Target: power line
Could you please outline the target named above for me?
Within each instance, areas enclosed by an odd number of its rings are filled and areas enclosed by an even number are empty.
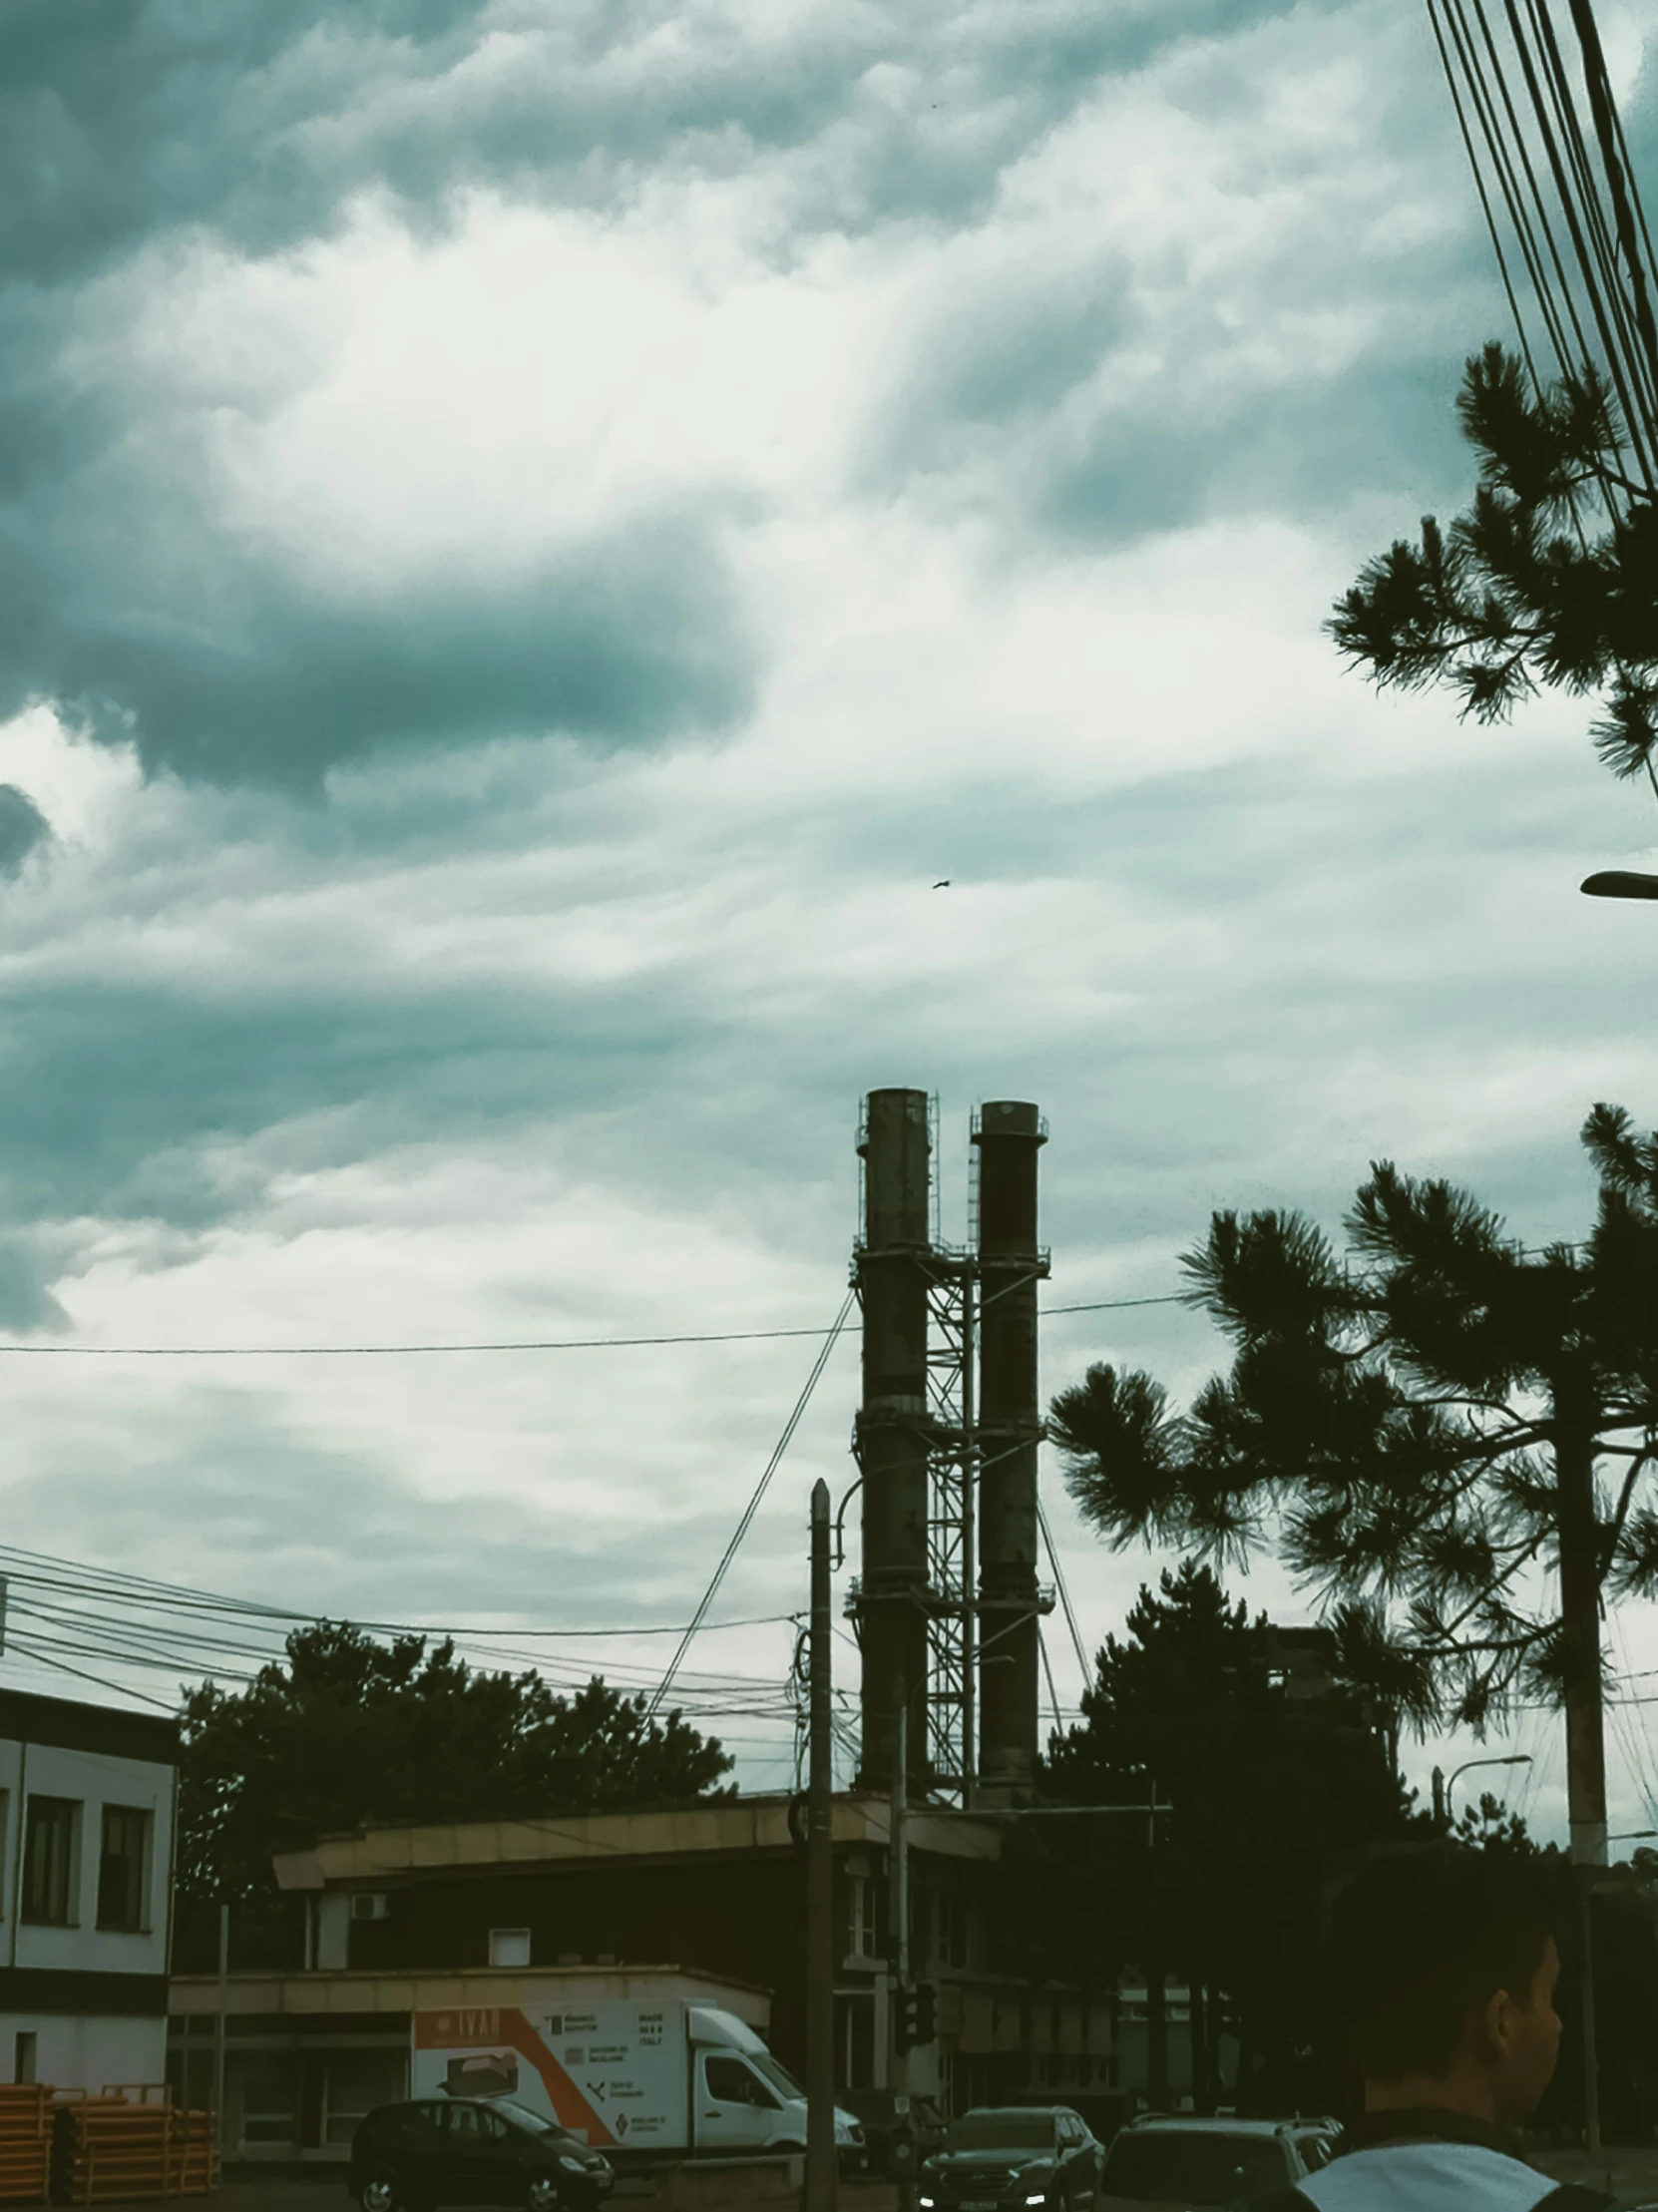
[[[298,1625],[315,1625],[333,1616],[366,1632],[410,1634],[477,1642],[499,1638],[565,1640],[684,1634],[686,1623],[646,1623],[561,1629],[547,1629],[379,1620],[354,1614],[334,1616],[237,1598],[11,1546],[0,1546],[0,1557],[12,1582],[64,1590],[79,1596],[89,1594],[88,1576],[94,1577],[94,1587],[163,1609],[261,1619]],[[753,1626],[772,1625],[795,1617],[791,1612],[700,1623],[703,1634]],[[34,1562],[63,1570],[63,1578],[35,1573],[16,1561]]]
[[[1038,1494],[1036,1505],[1038,1523],[1078,1665],[1084,1695],[1090,1686],[1092,1678],[1091,1671],[1045,1511]]]
[[[1054,1731],[1056,1734],[1062,1732],[1063,1724],[1060,1713],[1060,1707],[1047,1648],[1040,1621],[1038,1619],[1036,1633],[1041,1666],[1046,1681]]]
[[[156,1346],[0,1341],[0,1353],[22,1355],[133,1358],[305,1357],[358,1357],[543,1352],[762,1341],[822,1336],[820,1328],[781,1329],[557,1340],[499,1340],[464,1342],[401,1342],[374,1344],[272,1344]]]
[[[1580,60],[1581,95],[1573,87],[1551,17],[1550,0],[1501,0],[1511,59],[1505,67],[1484,0],[1427,0],[1430,21],[1520,346],[1534,386],[1541,387],[1475,140],[1481,141],[1560,374],[1577,378],[1593,363],[1604,375],[1647,497],[1658,479],[1658,333],[1654,332],[1648,272],[1652,248],[1589,0],[1569,0]],[[1625,511],[1631,487],[1614,469],[1597,469],[1602,500],[1615,522]],[[1578,108],[1585,99],[1600,160],[1598,175]]]
[[[646,1717],[652,1719],[665,1698],[681,1662],[702,1621],[786,1452],[854,1304],[856,1291],[849,1290],[812,1366],[810,1373],[755,1489],[697,1608],[647,1708]]]
[[[43,1652],[37,1652],[27,1643],[9,1635],[8,1640],[18,1651],[42,1664],[122,1695],[137,1698],[170,1715],[176,1715],[178,1708],[139,1690],[54,1659]]]
[[[0,1355],[107,1358],[157,1358],[373,1357],[508,1354],[797,1340],[824,1336],[821,1328],[787,1328],[550,1340],[488,1340],[441,1342],[400,1341],[375,1344],[108,1345],[39,1341],[0,1340]],[[1045,1308],[1041,1317],[1186,1303],[1185,1293],[1173,1293],[1156,1296],[1096,1301]]]

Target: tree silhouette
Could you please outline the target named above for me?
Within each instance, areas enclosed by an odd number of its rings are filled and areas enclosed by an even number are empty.
[[[1183,1256],[1192,1303],[1208,1311],[1236,1346],[1231,1372],[1211,1379],[1182,1416],[1151,1376],[1098,1364],[1052,1404],[1051,1433],[1065,1451],[1072,1497],[1112,1545],[1157,1541],[1236,1560],[1275,1532],[1289,1564],[1328,1601],[1347,1679],[1374,1678],[1404,1716],[1422,1723],[1448,1714],[1476,1727],[1519,1691],[1564,1704],[1573,1857],[1605,1863],[1601,1600],[1658,1590],[1658,1520],[1651,1485],[1658,1430],[1658,1137],[1637,1137],[1623,1109],[1597,1106],[1581,1135],[1600,1182],[1596,1219],[1585,1243],[1527,1250],[1467,1192],[1376,1162],[1348,1217],[1349,1254],[1295,1212],[1215,1213],[1205,1245]]]
[[[630,1697],[596,1678],[569,1696],[554,1692],[539,1674],[481,1671],[456,1658],[452,1644],[405,1634],[383,1644],[349,1623],[324,1622],[297,1629],[287,1637],[287,1663],[267,1665],[247,1688],[231,1693],[208,1681],[188,1691],[183,1725],[178,1882],[185,1908],[226,1901],[259,1913],[274,1903],[270,1854],[373,1821],[485,1820],[687,1803],[713,1792],[733,1762],[673,1711],[662,1722],[646,1719],[643,1696]]]
[[[1107,1988],[1130,1960],[1147,1974],[1152,2102],[1168,2094],[1159,2014],[1165,1969],[1193,1993],[1193,2088],[1199,2109],[1214,2108],[1221,2034],[1237,2037],[1240,2096],[1265,2108],[1335,2093],[1308,2076],[1297,2050],[1315,2041],[1319,1907],[1324,1887],[1372,1846],[1414,1832],[1410,1803],[1396,1776],[1374,1702],[1332,1676],[1333,1648],[1320,1651],[1310,1672],[1287,1673],[1278,1629],[1229,1596],[1209,1567],[1189,1559],[1140,1592],[1120,1635],[1106,1636],[1076,1724],[1050,1738],[1042,1791],[1073,1806],[1158,1804],[1160,1811],[1032,1823],[1008,1879],[1027,1893],[1026,1920],[1040,1937],[1028,1948],[1050,1961],[1085,1958],[1086,1977]]]
[[[1459,696],[1462,712],[1487,722],[1505,718],[1520,699],[1546,684],[1576,695],[1603,692],[1603,710],[1591,731],[1602,760],[1621,778],[1646,773],[1658,788],[1652,753],[1658,740],[1658,511],[1645,487],[1622,473],[1624,447],[1605,378],[1592,364],[1537,391],[1521,361],[1494,341],[1467,360],[1457,403],[1460,428],[1479,458],[1474,504],[1445,531],[1433,516],[1423,518],[1421,542],[1399,541],[1366,566],[1325,627],[1342,651],[1383,688],[1419,689],[1440,681]],[[1588,527],[1596,514],[1611,520],[1597,536]]]

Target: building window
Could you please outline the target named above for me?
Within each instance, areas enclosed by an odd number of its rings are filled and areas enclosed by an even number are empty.
[[[842,1991],[835,1994],[837,2073],[837,2090],[857,2090],[872,2087],[875,2081],[874,1992]]]
[[[860,1958],[875,1954],[876,1940],[873,1922],[870,1878],[866,1875],[854,1874],[848,1878],[846,1894],[848,1906],[848,1937],[846,1952],[849,1957]]]
[[[944,1965],[966,1969],[970,1964],[969,1905],[967,1899],[957,1896],[946,1896],[940,1903],[940,1947]]]
[[[145,1926],[146,1874],[151,1816],[147,1810],[105,1804],[102,1810],[102,1834],[97,1906],[97,1926],[104,1930],[138,1932]]]
[[[493,1967],[528,1967],[531,1963],[531,1932],[524,1928],[510,1929],[492,1929],[489,1933],[489,1964]]]
[[[27,1801],[22,1919],[37,1924],[65,1926],[73,1924],[73,1912],[80,1806],[76,1801],[31,1795]]]
[[[15,2036],[13,2081],[18,2084],[34,2084],[37,2077],[37,2031],[18,2031]]]

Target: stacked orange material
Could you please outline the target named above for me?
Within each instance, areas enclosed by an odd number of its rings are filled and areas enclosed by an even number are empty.
[[[154,2101],[132,2101],[117,2094],[62,2103],[58,2112],[52,2169],[53,2197],[62,2204],[95,2205],[208,2194],[217,2180],[211,2120],[205,2112],[176,2110],[159,2090]]]
[[[0,2201],[44,2200],[48,2192],[52,2135],[51,2089],[33,2084],[0,2084]]]

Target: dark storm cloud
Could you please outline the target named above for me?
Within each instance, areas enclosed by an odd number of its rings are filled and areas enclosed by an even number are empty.
[[[263,1201],[271,1160],[226,1179],[222,1154],[289,1120],[309,1123],[270,1156],[285,1165],[327,1164],[441,1136],[459,1145],[501,1129],[613,1107],[685,1046],[684,1026],[650,989],[612,984],[601,993],[551,985],[539,991],[415,978],[401,990],[381,979],[332,981],[310,966],[287,983],[227,1004],[164,985],[64,985],[8,993],[0,1042],[0,1082],[7,1098],[7,1163],[0,1181],[14,1215],[61,1218],[100,1213],[199,1228]]]
[[[397,742],[468,744],[528,728],[622,745],[731,721],[749,700],[757,664],[720,551],[720,516],[683,509],[568,546],[510,582],[448,574],[355,596],[297,576],[227,529],[117,358],[89,377],[77,304],[91,281],[174,236],[213,234],[238,253],[265,254],[335,228],[352,194],[390,190],[408,222],[443,224],[460,189],[491,184],[518,196],[622,211],[652,177],[738,176],[775,161],[776,256],[786,259],[812,232],[979,220],[1007,171],[1112,77],[1132,76],[1184,44],[1328,20],[1333,9],[1278,0],[1170,0],[1103,11],[1067,1],[818,13],[779,30],[721,35],[697,16],[675,40],[671,6],[480,6],[476,0],[370,0],[349,10],[305,0],[20,0],[0,13],[0,714],[35,696],[57,700],[97,733],[135,740],[146,764],[200,780],[314,784],[333,766]],[[1105,269],[1045,299],[1032,285],[956,318],[932,350],[939,385],[920,381],[880,439],[897,474],[949,466],[962,441],[1052,408],[1131,323]],[[1164,423],[1110,417],[1062,464],[1037,460],[1021,495],[1038,528],[1094,535],[1181,522],[1240,469],[1299,458],[1289,435],[1241,443],[1231,417],[1187,439]],[[1286,497],[1338,474],[1364,429],[1337,438],[1328,395]]]
[[[1293,375],[1268,390],[1216,389],[1207,405],[1172,420],[1165,399],[1155,394],[1100,418],[1078,452],[1048,470],[1035,498],[1036,518],[1044,529],[1094,544],[1117,545],[1226,516],[1294,513],[1312,522],[1375,492],[1400,492],[1399,532],[1415,529],[1419,510],[1463,503],[1472,495],[1473,463],[1456,429],[1454,408],[1459,362],[1379,364],[1369,358],[1338,376]]]
[[[27,794],[13,784],[0,784],[0,877],[15,878],[31,852],[50,835],[50,825],[41,810]]]
[[[207,222],[254,249],[288,240],[327,219],[341,188],[360,180],[318,163],[299,135],[318,117],[348,107],[377,72],[432,70],[464,50],[479,11],[473,0],[360,0],[346,12],[309,0],[11,0],[0,14],[0,271],[36,285],[77,277],[161,229]]]
[[[329,768],[391,742],[473,742],[527,730],[560,730],[612,744],[729,718],[746,700],[751,662],[709,520],[674,514],[617,530],[543,559],[530,573],[504,581],[449,572],[365,599],[312,592],[209,523],[93,486],[70,479],[0,518],[0,715],[45,694],[98,732],[134,740],[146,765],[208,781],[314,785]]]
[[[386,183],[417,207],[441,200],[455,185],[494,181],[515,191],[633,189],[641,167],[682,160],[717,171],[807,144],[846,117],[870,72],[915,73],[915,112],[865,110],[867,177],[842,181],[867,221],[962,210],[979,200],[996,168],[1072,108],[1099,74],[1136,71],[1180,39],[1226,35],[1295,11],[1295,0],[1157,0],[1103,11],[1075,0],[1019,0],[966,12],[949,3],[822,13],[769,35],[660,38],[674,7],[558,0],[547,6],[494,7],[472,0],[11,0],[0,16],[0,271],[47,284],[89,269],[161,229],[204,222],[249,250],[265,250],[325,225],[342,197],[368,183]],[[514,41],[512,68],[472,68],[489,38]],[[980,122],[970,153],[929,118],[955,115]]]

